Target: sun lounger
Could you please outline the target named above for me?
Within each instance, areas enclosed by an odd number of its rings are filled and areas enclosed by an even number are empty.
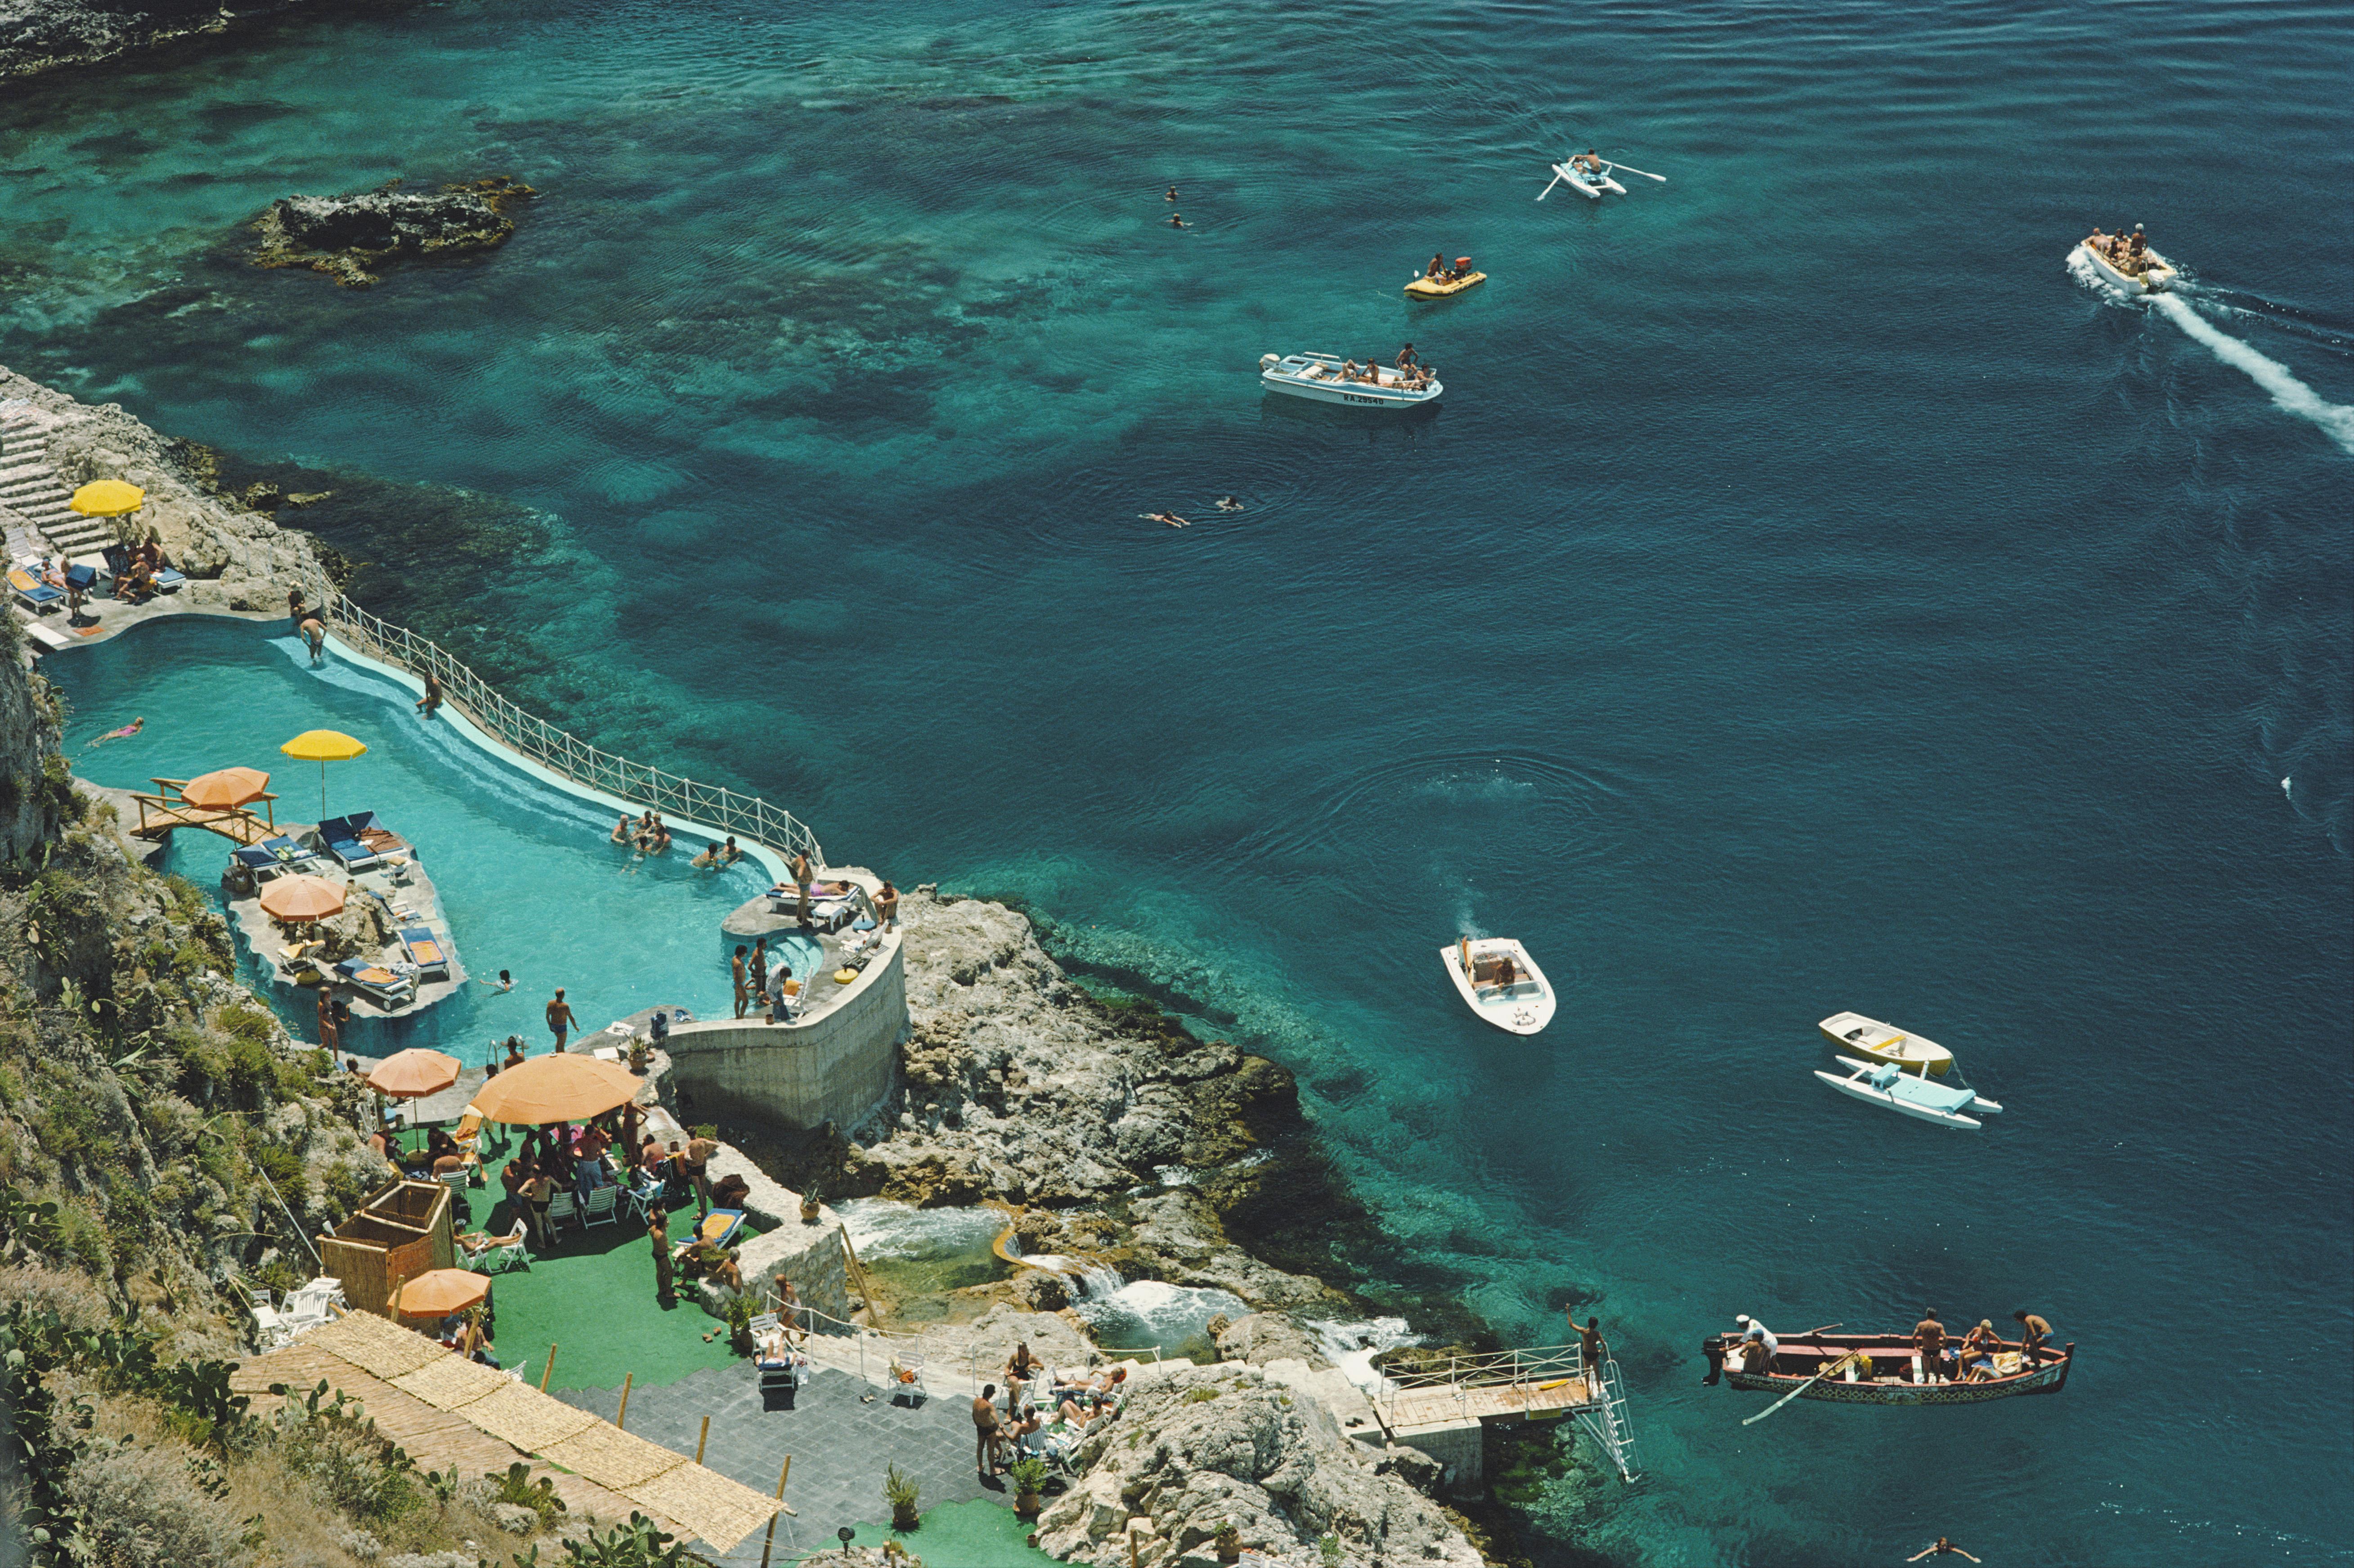
[[[65,601],[67,596],[62,590],[41,581],[24,567],[11,567],[7,574],[8,586],[15,599],[37,615]]]
[[[234,849],[231,853],[233,861],[251,873],[258,884],[289,873],[312,869],[318,857],[316,852],[308,849],[291,837],[281,835],[263,840],[256,844]]]
[[[692,1241],[707,1241],[723,1249],[734,1245],[745,1222],[745,1211],[734,1209],[713,1209],[704,1219]]]
[[[347,960],[334,967],[335,976],[388,1011],[406,1005],[415,1000],[416,985],[413,974],[405,975],[387,967]]]
[[[327,853],[350,872],[358,872],[379,864],[382,857],[364,842],[358,825],[361,819],[350,817],[323,820],[315,830]]]
[[[410,962],[416,965],[421,977],[448,979],[450,972],[450,964],[443,944],[429,927],[411,927],[399,929],[398,937]]]
[[[172,567],[165,567],[156,570],[154,579],[157,593],[171,593],[178,591],[187,580],[184,574]]]

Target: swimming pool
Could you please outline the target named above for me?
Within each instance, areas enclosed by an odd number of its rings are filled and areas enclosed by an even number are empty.
[[[46,659],[41,670],[72,705],[63,747],[80,778],[117,788],[152,789],[153,777],[184,778],[237,765],[270,772],[279,821],[311,821],[320,817],[320,766],[281,756],[280,744],[308,728],[339,729],[368,744],[366,756],[325,767],[327,813],[374,810],[417,848],[447,912],[459,956],[477,983],[413,1017],[353,1021],[344,1044],[367,1054],[427,1044],[478,1064],[510,1033],[539,1050],[548,1043],[542,1011],[556,988],[563,987],[584,1033],[652,1005],[684,1005],[700,1017],[721,1016],[732,1004],[723,917],[767,885],[767,874],[751,860],[722,872],[698,871],[688,863],[700,841],[687,839],[663,859],[642,859],[608,842],[612,814],[531,777],[415,712],[412,694],[379,674],[332,655],[317,665],[282,626],[194,616],[157,620],[104,642]],[[164,864],[217,897],[229,842],[213,833],[176,832]],[[316,1032],[311,995],[272,982],[249,953],[242,974],[303,1039]],[[808,973],[818,948],[795,936],[785,941],[795,971]],[[143,715],[142,733],[90,748],[90,742]],[[513,974],[513,991],[496,989],[501,969]]]

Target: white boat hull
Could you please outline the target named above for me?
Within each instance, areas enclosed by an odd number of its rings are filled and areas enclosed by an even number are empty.
[[[1590,199],[1598,200],[1605,192],[1626,195],[1625,187],[1607,175],[1591,175],[1574,170],[1570,164],[1564,163],[1552,165],[1553,172],[1569,187]]]
[[[1469,943],[1473,959],[1510,956],[1521,979],[1510,988],[1476,985],[1463,969],[1460,946],[1447,946],[1438,952],[1463,1001],[1484,1022],[1506,1032],[1524,1036],[1538,1033],[1550,1022],[1555,1009],[1555,999],[1548,981],[1520,943],[1509,938],[1485,938]]]
[[[1971,1097],[1952,1110],[1942,1109],[1911,1102],[1872,1084],[1868,1075],[1875,1066],[1883,1067],[1889,1065],[1839,1056],[1840,1065],[1852,1070],[1850,1076],[1817,1069],[1814,1075],[1844,1095],[1895,1111],[1905,1116],[1964,1130],[1979,1130],[1984,1124],[1965,1111],[1996,1114],[2002,1110],[2000,1104],[1971,1092]]]
[[[2124,272],[2089,245],[2081,242],[2077,248],[2101,279],[2121,291],[2135,293],[2152,293],[2161,291],[2178,277],[2177,271],[2152,249],[2145,253],[2151,266],[2148,271],[2139,276]]]
[[[1402,382],[1373,383],[1339,379],[1341,359],[1329,355],[1313,354],[1285,356],[1262,355],[1262,384],[1267,390],[1310,400],[1362,408],[1405,409],[1436,402],[1444,391],[1443,383],[1434,380],[1420,388],[1408,389]],[[1394,377],[1394,370],[1382,372]]]

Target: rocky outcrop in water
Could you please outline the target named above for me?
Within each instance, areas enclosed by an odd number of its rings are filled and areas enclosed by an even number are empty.
[[[66,66],[92,63],[175,38],[223,30],[235,18],[228,7],[217,3],[188,4],[169,0],[140,8],[90,0],[0,0],[0,80]]]
[[[1409,1479],[1433,1467],[1351,1438],[1321,1399],[1292,1383],[1230,1366],[1178,1373],[1138,1385],[1119,1413],[1100,1419],[1072,1457],[1082,1479],[1040,1515],[1039,1545],[1059,1557],[1112,1567],[1135,1562],[1148,1568],[1214,1568],[1218,1531],[1231,1525],[1243,1546],[1286,1568],[1321,1568],[1332,1562],[1364,1568],[1423,1564],[1478,1568],[1482,1559],[1458,1528]]]
[[[493,176],[430,192],[399,190],[398,181],[377,191],[345,196],[290,196],[276,201],[252,226],[262,240],[251,255],[255,264],[267,268],[304,267],[327,274],[342,286],[365,287],[379,281],[373,269],[391,260],[450,256],[494,248],[511,237],[516,225],[506,210],[536,194],[532,187],[506,176]]]

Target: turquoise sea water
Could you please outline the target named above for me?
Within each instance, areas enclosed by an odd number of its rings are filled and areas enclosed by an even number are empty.
[[[768,883],[749,862],[719,873],[693,869],[694,840],[664,857],[642,857],[608,842],[612,815],[493,760],[442,724],[419,719],[410,694],[376,674],[333,658],[314,667],[298,640],[249,624],[201,620],[156,623],[46,666],[75,709],[64,742],[80,775],[96,783],[148,790],[154,777],[185,779],[227,766],[254,766],[272,775],[278,821],[307,823],[319,818],[320,767],[282,758],[278,745],[304,730],[325,727],[354,735],[371,747],[364,757],[327,766],[324,794],[329,815],[373,810],[415,847],[440,895],[460,958],[476,982],[417,1013],[356,1022],[345,1033],[346,1046],[374,1055],[420,1044],[449,1051],[471,1065],[490,1059],[508,1034],[521,1034],[535,1054],[549,1044],[542,1010],[560,985],[586,1034],[652,1005],[684,1005],[703,1018],[726,1016],[733,998],[721,919]],[[164,867],[217,895],[228,842],[210,833],[175,833]],[[240,953],[249,976],[304,1039],[316,1032],[311,993],[271,983],[254,954]],[[138,736],[90,744],[133,715],[149,720]],[[798,969],[808,970],[815,945],[792,936],[782,944]],[[500,970],[512,974],[513,991],[496,989]]]
[[[874,7],[440,6],[288,26],[206,52],[16,89],[0,110],[0,361],[247,456],[348,471],[306,519],[357,560],[370,608],[446,637],[522,698],[611,747],[769,794],[885,875],[1032,897],[1105,972],[1166,992],[1299,1069],[1312,1111],[1396,1238],[1394,1270],[1446,1269],[1506,1333],[1552,1340],[1565,1297],[1602,1316],[1633,1385],[1645,1483],[1558,1484],[1532,1520],[1552,1563],[1572,1541],[1639,1564],[1893,1563],[1946,1532],[1993,1563],[2347,1561],[2354,1245],[2349,1172],[2354,461],[2336,433],[2354,396],[2344,11],[2319,5],[1780,6],[958,5]],[[1755,1405],[1698,1383],[1694,1340],[1746,1310],[1776,1326],[1906,1324],[1927,1304],[1955,1323],[2033,1305],[2085,1349],[2063,1395],[1937,1414]],[[276,195],[513,172],[546,193],[499,254],[351,291],[237,263],[236,228]],[[1815,1020],[1850,1007],[1940,1039],[2009,1111],[1975,1139],[1882,1117],[1822,1089]],[[1435,418],[1373,426],[1261,398],[1256,355],[1303,347],[1387,355],[1411,337],[1450,387]],[[1561,1015],[1534,1043],[1486,1032],[1456,1003],[1435,953],[1462,929],[1520,936],[1562,990]],[[2075,237],[2138,221],[2192,271],[2191,322],[2104,298],[2062,265]],[[1672,178],[1603,206],[1533,200],[1550,158],[1594,143]],[[1434,249],[1476,256],[1492,281],[1453,303],[1409,309],[1397,288]]]

